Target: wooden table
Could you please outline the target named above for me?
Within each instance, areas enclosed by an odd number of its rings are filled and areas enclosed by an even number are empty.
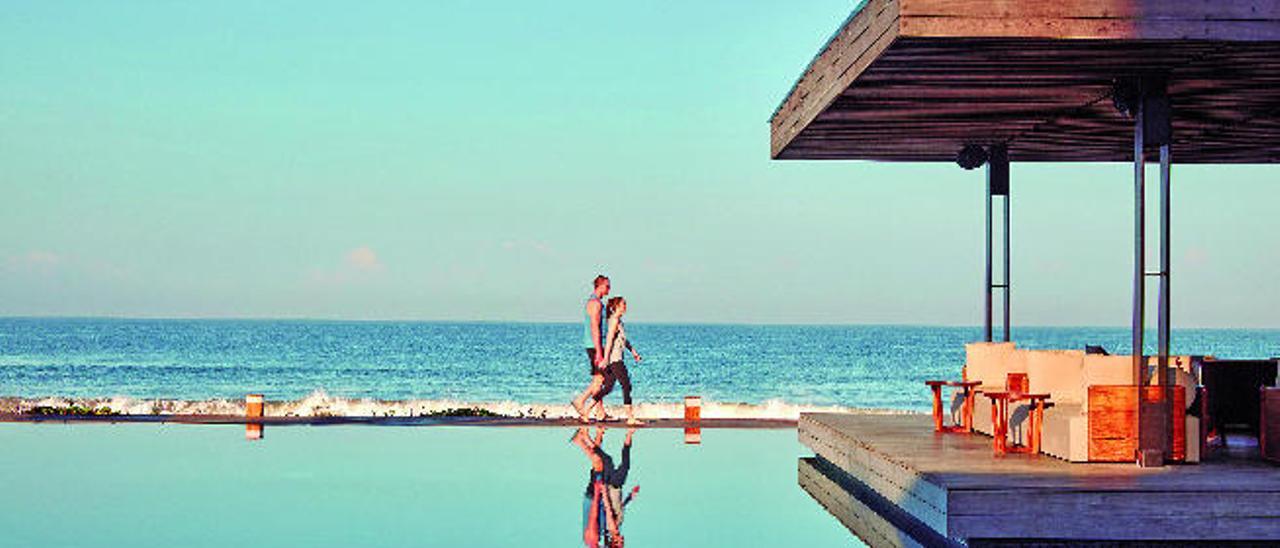
[[[935,432],[971,433],[973,429],[973,401],[975,388],[982,383],[978,381],[924,381],[933,391],[933,413]],[[961,410],[961,425],[943,426],[942,391],[943,386],[959,388],[963,390],[964,398]]]
[[[994,452],[997,456],[1015,452],[1023,453],[1038,454],[1040,449],[1041,435],[1041,428],[1043,420],[1043,411],[1046,400],[1050,398],[1050,394],[1037,394],[1006,391],[986,391],[982,394],[992,400],[993,448]],[[1030,406],[1029,419],[1029,426],[1026,437],[1026,444],[1022,446],[1010,445],[1007,439],[1009,424],[1009,404],[1027,400]]]

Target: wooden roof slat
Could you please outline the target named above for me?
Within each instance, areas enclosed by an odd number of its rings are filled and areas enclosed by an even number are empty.
[[[1155,19],[1167,18],[1210,20],[1227,19],[1280,19],[1280,0],[1256,0],[1252,2],[1234,2],[1218,0],[1165,0],[1158,2],[1117,2],[1113,0],[1071,0],[1049,1],[1005,0],[924,0],[905,3],[901,9],[901,15],[910,17],[921,16],[980,17],[1008,19],[1047,18],[1099,18]]]
[[[1137,35],[1152,40],[1176,40],[1189,39],[1202,40],[1263,41],[1271,39],[1277,20],[1233,20],[1134,19],[1049,18],[1037,19],[1013,19],[919,16],[901,18],[901,34],[917,37],[991,37],[1073,39],[1124,39]]]
[[[949,161],[963,144],[1008,141],[1013,161],[1130,161],[1133,122],[1115,111],[1108,96],[1113,79],[1149,72],[1167,73],[1174,112],[1175,156],[1179,162],[1209,163],[1274,162],[1280,157],[1280,125],[1270,120],[1280,114],[1280,0],[1238,1],[1162,0],[873,0],[851,18],[816,59],[772,118],[772,155],[777,158]]]

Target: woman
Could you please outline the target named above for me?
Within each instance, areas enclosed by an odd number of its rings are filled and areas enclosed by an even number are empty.
[[[605,467],[602,477],[606,490],[603,500],[607,511],[607,533],[610,547],[623,546],[623,538],[620,531],[624,518],[625,508],[635,499],[640,489],[638,485],[633,487],[630,492],[624,497],[622,493],[625,488],[631,464],[631,450],[635,428],[628,428],[622,449],[622,455],[620,465]]]
[[[633,501],[639,490],[639,486],[635,486],[627,496],[623,497],[621,493],[625,485],[630,466],[630,452],[634,429],[628,430],[622,451],[622,464],[616,467],[611,456],[603,450],[604,429],[597,429],[596,436],[593,441],[585,428],[579,428],[571,441],[580,448],[590,461],[589,476],[583,502],[583,538],[585,546],[592,548],[606,547],[615,548],[625,546],[625,540],[620,530],[623,519],[624,508]]]
[[[607,361],[604,369],[603,384],[594,396],[598,406],[602,404],[602,400],[613,388],[615,382],[621,384],[628,425],[639,425],[643,422],[635,418],[631,392],[632,387],[627,368],[623,360],[623,349],[629,350],[638,364],[642,359],[628,340],[622,320],[627,308],[626,300],[621,296],[610,298],[606,306],[608,321],[604,352]]]

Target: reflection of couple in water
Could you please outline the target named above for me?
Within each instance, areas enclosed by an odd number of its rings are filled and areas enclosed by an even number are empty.
[[[631,503],[639,492],[639,486],[634,487],[624,498],[623,492],[630,466],[633,429],[628,429],[622,450],[621,464],[616,465],[610,455],[602,449],[604,431],[599,427],[593,440],[585,428],[579,428],[572,441],[584,452],[591,464],[588,483],[584,493],[583,510],[583,538],[585,546],[592,547],[606,546],[610,548],[623,547],[624,539],[620,531],[625,507]]]
[[[611,286],[609,278],[602,275],[595,278],[593,291],[587,299],[585,309],[584,343],[592,374],[590,385],[571,403],[584,423],[590,422],[593,415],[599,420],[607,420],[602,400],[613,388],[615,383],[621,384],[628,425],[643,424],[635,416],[632,404],[630,376],[624,361],[623,349],[630,351],[637,364],[642,359],[627,338],[622,319],[627,310],[627,301],[621,297],[613,297],[606,303],[601,300],[608,295]],[[592,407],[588,409],[588,398],[593,400]]]

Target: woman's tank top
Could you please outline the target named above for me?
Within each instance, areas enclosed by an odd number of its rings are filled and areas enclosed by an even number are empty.
[[[623,360],[623,351],[627,345],[627,340],[623,323],[620,320],[615,336],[609,357],[607,363],[611,363],[618,362]]]
[[[607,331],[606,314],[604,303],[600,301],[599,297],[592,293],[584,304],[584,347],[590,349],[595,347],[598,341],[602,353],[604,348],[604,343],[603,339],[606,335]],[[592,331],[592,322],[589,314],[586,310],[586,304],[594,300],[600,304],[599,341],[593,340]]]

